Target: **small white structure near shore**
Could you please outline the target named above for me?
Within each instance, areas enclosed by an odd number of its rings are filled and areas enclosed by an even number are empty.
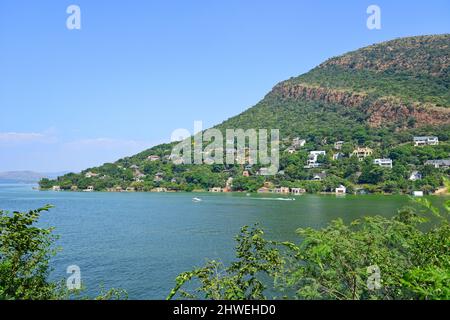
[[[346,193],[346,187],[342,185],[339,186],[339,187],[335,189],[336,196],[337,195],[345,195]]]
[[[423,197],[424,195],[423,191],[413,191],[413,196],[418,197]]]

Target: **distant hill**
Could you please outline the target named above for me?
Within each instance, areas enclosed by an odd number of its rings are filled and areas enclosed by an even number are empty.
[[[256,174],[260,166],[256,165],[247,172],[251,177],[243,177],[244,166],[236,165],[174,165],[168,158],[173,144],[162,144],[135,155],[99,167],[87,169],[78,174],[69,174],[56,180],[45,180],[41,182],[42,189],[58,185],[63,189],[84,189],[91,185],[96,190],[118,190],[130,187],[134,189],[147,191],[157,187],[175,190],[191,190],[225,186],[227,178],[234,177],[233,190],[256,191],[265,181],[277,186],[302,187],[309,192],[330,191],[341,184],[347,186],[348,190],[364,187],[376,192],[410,192],[414,190],[434,191],[441,185],[443,177],[449,175],[448,169],[425,166],[426,160],[450,158],[450,34],[402,38],[373,45],[329,59],[307,73],[278,83],[264,98],[254,106],[216,126],[220,130],[231,128],[280,129],[282,151],[290,146],[293,138],[297,137],[307,140],[306,145],[292,154],[281,152],[280,175],[265,178]],[[412,144],[413,136],[433,135],[439,138],[440,145],[415,148]],[[309,154],[313,150],[327,151],[318,168],[304,168]],[[363,161],[355,161],[352,152],[358,146],[370,147],[374,154]],[[389,158],[393,160],[393,168],[380,168],[373,164],[373,158]],[[337,160],[334,145],[338,140],[344,142]],[[422,179],[410,180],[410,174],[416,171],[422,172]],[[157,155],[161,159],[155,162],[147,159],[151,155]],[[311,181],[319,173],[325,178],[321,181]]]
[[[54,179],[58,177],[68,173],[69,172],[47,173],[40,173],[32,171],[10,171],[6,172],[0,172],[0,182],[7,183],[13,183],[17,182],[28,183],[35,183],[39,182],[43,178],[47,178]]]

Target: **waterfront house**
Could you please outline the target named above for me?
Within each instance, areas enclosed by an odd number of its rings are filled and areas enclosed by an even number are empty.
[[[275,193],[280,194],[289,194],[290,190],[288,187],[278,187],[280,188],[276,188],[272,191]]]
[[[304,188],[291,188],[291,193],[295,195],[299,195],[307,192],[306,191]]]
[[[61,191],[61,187],[57,185],[56,185],[52,187],[52,191]]]
[[[84,190],[82,191],[89,192],[93,192],[94,190],[94,186],[89,186]]]
[[[261,187],[263,188],[259,188],[257,191],[257,193],[269,193],[270,191],[270,189],[266,187]]]
[[[338,195],[341,195],[346,194],[346,187],[342,185],[339,186],[339,187],[335,189],[335,193]]]
[[[438,137],[432,136],[418,136],[413,138],[414,146],[436,145],[440,144],[439,143],[439,141]]]
[[[393,163],[391,159],[374,159],[373,163],[381,167],[388,168],[392,168]]]
[[[212,187],[214,188],[210,188],[209,191],[210,192],[214,193],[218,193],[223,192],[223,189],[220,187]]]

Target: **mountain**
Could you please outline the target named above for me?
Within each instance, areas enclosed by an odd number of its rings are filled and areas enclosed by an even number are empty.
[[[17,182],[28,183],[38,183],[41,179],[46,178],[54,179],[58,177],[67,173],[68,172],[48,173],[40,173],[32,171],[10,171],[6,172],[0,172],[0,182],[7,183],[13,183]]]
[[[441,185],[443,177],[448,176],[448,170],[424,165],[427,160],[448,158],[450,153],[449,139],[450,135],[450,34],[401,38],[370,46],[329,59],[307,73],[279,83],[255,106],[215,127],[222,131],[229,128],[280,129],[283,149],[289,147],[293,138],[300,137],[308,142],[304,147],[292,153],[282,152],[280,163],[282,174],[266,178],[257,175],[258,165],[249,170],[250,177],[243,177],[244,167],[239,165],[175,165],[168,160],[173,144],[163,144],[113,163],[85,170],[80,174],[69,174],[54,180],[41,180],[41,187],[45,189],[57,185],[64,189],[93,187],[97,190],[118,190],[130,187],[139,190],[150,190],[156,187],[177,190],[207,189],[215,186],[224,187],[228,178],[233,177],[233,189],[254,191],[267,182],[280,186],[301,187],[310,192],[329,191],[342,184],[350,189],[364,187],[376,192],[409,192],[413,190],[434,191]],[[417,148],[412,145],[413,136],[436,135],[440,141],[439,145]],[[320,168],[304,168],[309,152],[313,150],[323,150],[327,155],[320,159]],[[369,147],[373,154],[362,162],[351,156],[353,149],[359,146]],[[381,168],[373,164],[373,158],[389,158],[393,160],[393,168]],[[334,145],[338,141],[344,141],[342,148],[342,159],[333,159],[336,152]],[[416,181],[408,180],[412,170],[421,171],[423,178]],[[325,178],[321,181],[310,181],[319,173]],[[151,155],[159,156],[161,160],[153,161],[146,159]]]

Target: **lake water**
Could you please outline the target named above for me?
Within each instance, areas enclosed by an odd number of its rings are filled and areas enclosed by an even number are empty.
[[[33,190],[31,185],[0,185],[0,210],[28,210],[51,204],[56,207],[42,216],[41,224],[56,227],[55,233],[61,236],[57,243],[63,249],[52,261],[52,279],[65,279],[67,265],[78,265],[81,269],[82,280],[87,288],[87,293],[93,295],[99,291],[99,286],[121,288],[126,290],[132,299],[164,299],[174,284],[175,277],[180,273],[202,265],[209,258],[228,262],[233,258],[234,238],[241,226],[259,223],[265,229],[268,239],[297,241],[295,230],[299,227],[322,227],[332,220],[341,217],[347,222],[365,215],[380,215],[391,216],[402,206],[408,204],[409,200],[407,196],[378,196],[374,195],[337,197],[330,195],[305,195],[296,197],[294,201],[284,201],[275,196],[238,194],[148,193],[94,193],[42,192]],[[192,201],[193,196],[199,197],[204,201],[196,203]],[[434,198],[439,202],[443,199]]]

